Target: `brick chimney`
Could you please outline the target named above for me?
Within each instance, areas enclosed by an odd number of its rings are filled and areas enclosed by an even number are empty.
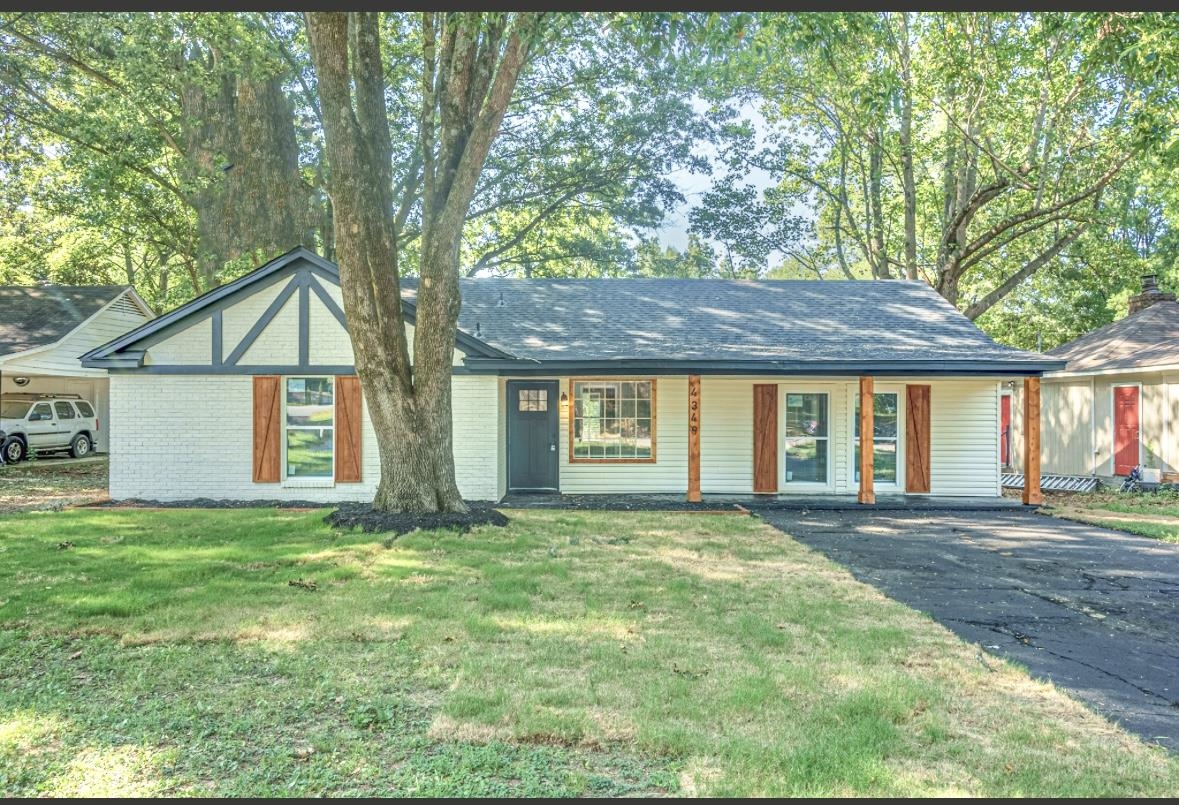
[[[1129,303],[1129,314],[1133,314],[1145,309],[1157,302],[1167,301],[1176,302],[1176,295],[1172,293],[1165,293],[1160,290],[1157,283],[1157,275],[1152,274],[1142,276],[1142,292],[1130,298]]]

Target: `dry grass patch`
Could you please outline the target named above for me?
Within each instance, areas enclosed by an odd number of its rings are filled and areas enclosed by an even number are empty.
[[[50,458],[33,459],[16,465],[8,464],[0,465],[0,513],[41,510],[58,510],[69,506],[100,501],[108,499],[108,460],[104,455],[79,461]]]
[[[755,518],[654,513],[516,511],[508,528],[415,533],[386,544],[369,535],[331,531],[316,514],[250,510],[196,512],[121,510],[19,516],[5,520],[0,575],[0,721],[19,725],[0,732],[0,793],[111,791],[253,795],[575,795],[579,794],[1125,796],[1169,793],[1179,785],[1177,761],[1121,732],[1056,690],[958,640],[931,620],[889,599]],[[72,766],[72,758],[102,755],[114,766],[88,778]],[[12,733],[40,734],[51,724],[53,740],[33,754]]]
[[[1168,491],[1149,493],[1125,493],[1106,490],[1092,493],[1055,493],[1047,496],[1045,512],[1054,516],[1132,533],[1179,545],[1179,493]]]

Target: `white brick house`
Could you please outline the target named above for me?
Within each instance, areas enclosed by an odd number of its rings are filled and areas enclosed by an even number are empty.
[[[867,503],[877,494],[999,496],[999,383],[1013,376],[1035,378],[1056,362],[996,344],[924,284],[898,281],[862,283],[641,280],[531,280],[465,279],[453,384],[454,448],[458,486],[467,499],[498,500],[511,491],[550,490],[568,493],[793,494],[857,494]],[[375,436],[358,392],[336,267],[304,249],[298,249],[88,354],[82,363],[111,373],[112,497],[169,500],[209,498],[340,501],[370,499],[380,478]],[[411,340],[416,284],[407,279],[405,305]],[[859,431],[875,434],[861,452]]]

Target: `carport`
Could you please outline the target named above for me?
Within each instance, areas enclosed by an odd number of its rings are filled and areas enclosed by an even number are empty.
[[[75,394],[94,404],[102,428],[97,435],[95,450],[106,452],[109,417],[109,381],[106,369],[83,368],[79,359],[82,354],[154,318],[154,313],[130,286],[42,286],[0,286],[0,395],[18,392],[42,394]]]

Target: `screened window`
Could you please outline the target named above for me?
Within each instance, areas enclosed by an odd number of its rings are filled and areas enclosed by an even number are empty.
[[[874,395],[873,408],[873,481],[880,483],[896,483],[897,479],[898,444],[898,395],[894,393],[878,393]],[[854,417],[854,480],[858,483],[860,479],[861,436],[860,429],[860,396],[857,392],[855,396]]]
[[[654,461],[654,404],[655,384],[653,380],[635,381],[629,380],[573,381],[572,442],[572,460],[628,461]]]
[[[815,483],[826,484],[828,480],[829,430],[828,425],[828,394],[787,392],[785,407],[784,446],[786,483]]]
[[[333,477],[334,441],[334,382],[332,378],[324,377],[307,378],[289,377],[286,381],[285,403],[286,459],[286,474],[288,478],[329,478]]]

